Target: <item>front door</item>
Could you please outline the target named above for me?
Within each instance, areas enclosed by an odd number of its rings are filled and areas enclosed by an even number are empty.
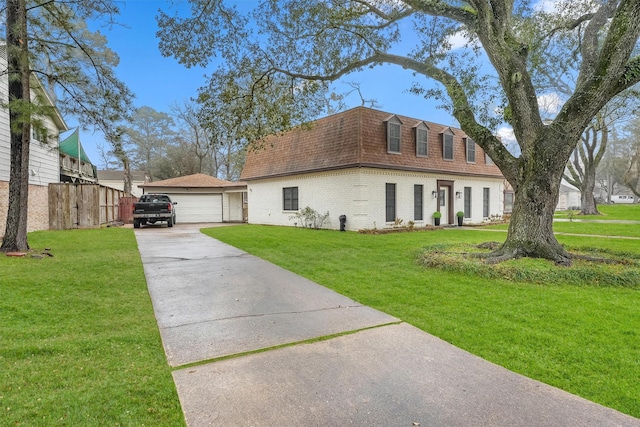
[[[450,224],[455,224],[454,211],[454,205],[453,194],[454,182],[449,180],[437,180],[439,210],[441,213],[441,224],[445,225]]]
[[[441,220],[441,225],[449,224],[449,202],[448,204],[449,194],[448,195],[449,190],[448,187],[440,187],[439,201],[440,207],[439,205],[439,210],[442,215]]]

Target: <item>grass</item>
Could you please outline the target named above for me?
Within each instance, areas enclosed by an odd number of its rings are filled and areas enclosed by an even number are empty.
[[[479,356],[512,370],[636,417],[640,417],[640,332],[640,291],[635,287],[586,285],[574,277],[586,277],[590,274],[578,268],[576,276],[569,274],[560,279],[545,279],[542,284],[497,277],[488,278],[471,271],[449,271],[438,268],[425,268],[419,261],[428,245],[467,245],[505,238],[496,232],[457,229],[437,231],[378,235],[363,235],[355,233],[251,225],[204,230],[207,234],[302,275],[364,304],[386,312]],[[560,235],[561,242],[569,247],[585,250],[602,247],[609,253],[621,252],[635,259],[640,258],[640,242]],[[559,269],[541,260],[525,260],[522,264],[528,269],[544,272]]]
[[[616,236],[625,237],[640,237],[640,224],[620,224],[612,223],[606,224],[578,222],[554,222],[553,228],[556,233],[564,233],[588,235]],[[500,224],[496,225],[488,225],[482,229],[490,229],[507,231],[509,225],[505,224]]]
[[[504,238],[499,232],[455,230],[377,235],[272,227],[245,226],[212,229],[205,232],[296,272],[370,306],[380,309],[469,351],[507,368],[640,418],[640,294],[636,286],[616,285],[616,280],[588,284],[596,274],[608,275],[618,267],[603,266],[594,273],[579,267],[574,275],[537,260],[525,260],[516,266],[529,274],[540,273],[536,283],[522,281],[523,273],[502,277],[488,277],[468,266],[452,271],[420,265],[427,246],[458,247]],[[50,252],[53,256],[0,259],[0,425],[58,426],[175,426],[184,425],[180,404],[163,351],[133,233],[127,229],[112,229],[33,232],[28,237],[35,254]],[[623,255],[634,262],[640,259],[640,241],[560,235],[559,239],[571,250]],[[582,224],[581,233],[632,235],[638,225]],[[617,205],[601,209],[611,219],[639,219],[637,205]],[[571,223],[557,223],[557,228]]]
[[[618,220],[627,221],[640,221],[640,204],[619,204],[617,205],[598,205],[598,208],[602,215],[577,215],[577,211],[573,211],[575,214],[572,222],[554,222],[554,232],[559,233],[611,236],[630,237],[640,237],[640,228],[639,224],[621,224],[614,222]],[[555,213],[555,218],[565,220],[570,217],[568,211],[560,211]],[[504,224],[487,226],[486,229],[507,230],[508,225]],[[597,221],[599,222],[581,222],[583,221]],[[606,223],[601,223],[600,221],[611,221]]]
[[[147,289],[140,258],[132,230],[108,228],[91,230],[51,231],[30,233],[29,241],[36,255],[48,248],[53,256],[13,258],[0,255],[0,325],[0,425],[51,426],[177,426],[185,424],[170,370],[165,357]]]
[[[574,210],[574,219],[581,220],[579,219],[592,220],[635,220],[640,221],[640,204],[617,204],[613,205],[597,205],[598,211],[603,215],[578,215],[579,210]],[[556,218],[568,218],[568,211],[561,211],[556,213]]]

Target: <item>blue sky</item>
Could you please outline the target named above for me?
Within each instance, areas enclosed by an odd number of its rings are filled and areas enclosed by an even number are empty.
[[[185,0],[168,1],[164,0],[128,0],[122,3],[120,15],[117,20],[121,25],[101,29],[108,39],[109,47],[119,55],[120,63],[116,70],[118,75],[136,95],[134,102],[137,107],[148,106],[158,111],[169,113],[172,105],[179,104],[197,95],[197,89],[205,83],[207,70],[201,68],[188,69],[178,63],[175,59],[162,57],[158,48],[156,16],[158,9],[173,10],[177,7],[188,7]],[[381,66],[348,76],[343,81],[360,83],[364,98],[377,100],[380,110],[457,127],[457,122],[447,113],[420,97],[406,93],[415,79],[409,71],[404,70],[397,66]],[[104,167],[98,148],[101,144],[108,150],[108,146],[101,134],[95,134],[90,130],[81,130],[81,141],[84,148],[92,162],[100,168]],[[347,106],[351,108],[360,105],[360,99],[356,94],[347,99]],[[339,82],[335,84],[336,91],[349,91],[349,86]],[[77,127],[77,122],[71,117],[65,117],[70,127]]]

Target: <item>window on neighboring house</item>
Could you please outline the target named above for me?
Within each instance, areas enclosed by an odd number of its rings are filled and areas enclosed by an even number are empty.
[[[448,130],[442,134],[443,148],[443,158],[446,160],[454,160],[453,132]]]
[[[491,159],[487,153],[485,153],[485,163],[488,165],[494,165],[494,163],[492,159]]]
[[[390,183],[386,184],[385,208],[386,214],[386,219],[385,217],[386,222],[394,222],[396,219],[396,184]]]
[[[414,221],[419,221],[423,220],[423,198],[424,190],[423,192],[424,186],[422,185],[414,185]]]
[[[387,137],[387,151],[391,153],[401,153],[401,125],[402,123],[397,117],[393,116],[386,121]]]
[[[483,216],[484,218],[488,218],[490,214],[490,189],[488,188],[483,188]]]
[[[504,197],[504,212],[507,213],[511,213],[513,209],[514,197],[514,193],[512,192],[505,192]]]
[[[283,210],[288,211],[294,211],[299,209],[298,204],[298,187],[287,187],[283,189]]]
[[[32,128],[32,137],[33,139],[42,143],[45,144],[49,141],[48,140],[47,130],[44,128],[32,125],[31,130]]]
[[[424,123],[420,123],[416,128],[416,155],[420,157],[428,157],[428,127]]]
[[[472,138],[466,138],[466,158],[468,163],[475,163],[476,145]]]
[[[464,218],[471,218],[472,200],[472,194],[471,187],[464,187]]]

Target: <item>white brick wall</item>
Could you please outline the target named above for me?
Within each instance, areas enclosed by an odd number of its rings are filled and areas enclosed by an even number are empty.
[[[347,229],[352,230],[371,228],[384,228],[392,224],[385,221],[385,183],[396,183],[396,216],[406,222],[414,220],[414,184],[424,185],[424,216],[422,221],[415,221],[416,226],[432,224],[432,213],[437,210],[437,200],[433,198],[432,191],[436,190],[437,180],[445,180],[454,181],[454,191],[464,191],[464,187],[472,187],[472,216],[469,222],[480,223],[483,219],[482,199],[484,187],[490,188],[490,214],[503,214],[503,179],[458,177],[450,175],[438,175],[414,172],[391,171],[378,169],[353,169],[318,173],[282,178],[276,178],[248,182],[248,222],[256,224],[283,225],[293,226],[295,221],[289,218],[296,212],[283,211],[282,188],[287,187],[298,187],[299,209],[308,206],[322,214],[329,210],[330,218],[326,228],[339,229],[339,216],[343,214],[347,216]],[[457,199],[454,195],[453,213],[464,209],[464,198]]]

